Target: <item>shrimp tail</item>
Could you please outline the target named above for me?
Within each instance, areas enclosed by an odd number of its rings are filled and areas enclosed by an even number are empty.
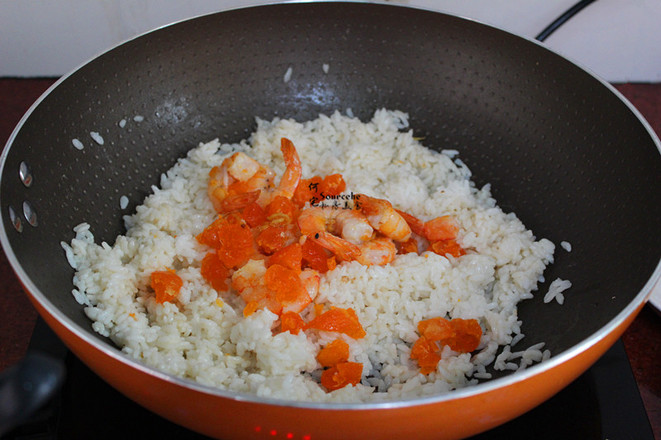
[[[311,238],[321,246],[329,250],[341,259],[347,261],[355,260],[361,253],[360,248],[356,245],[352,243],[325,231],[316,233],[314,236],[309,236],[310,240]]]
[[[291,199],[301,179],[302,173],[302,168],[300,158],[292,141],[283,137],[281,140],[281,148],[286,166],[286,169],[282,177],[281,181],[276,189],[274,196],[279,195]]]
[[[411,229],[405,219],[395,210],[390,202],[384,199],[373,198],[360,193],[357,197],[357,203],[361,211],[367,218],[371,226],[383,234],[395,240],[400,242],[408,240],[411,234]]]
[[[395,210],[406,222],[409,226],[412,232],[420,236],[424,236],[424,222],[416,217],[404,211],[396,209]]]

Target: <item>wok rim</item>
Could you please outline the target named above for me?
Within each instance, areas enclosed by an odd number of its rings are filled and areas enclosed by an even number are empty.
[[[626,306],[601,328],[578,343],[556,354],[552,354],[548,360],[532,365],[520,371],[514,371],[502,377],[489,380],[437,395],[387,401],[345,403],[300,401],[258,396],[254,394],[226,390],[169,374],[135,360],[110,343],[95,336],[92,330],[81,327],[68,317],[46,297],[25,272],[13,252],[4,222],[0,222],[0,242],[8,261],[26,293],[69,332],[87,345],[135,370],[171,384],[196,392],[234,401],[294,408],[317,410],[370,410],[407,408],[424,405],[436,404],[473,397],[502,389],[553,369],[586,351],[612,333],[644,304],[661,278],[661,256],[658,261],[655,269],[642,288]],[[7,157],[16,137],[34,111],[58,86],[84,67],[124,44],[178,24],[203,17],[231,11],[273,6],[321,3],[349,3],[412,9],[447,15],[488,27],[534,44],[574,65],[605,87],[623,102],[645,129],[661,155],[661,142],[649,123],[632,103],[613,86],[584,65],[530,37],[519,35],[495,25],[442,10],[409,5],[357,0],[341,1],[289,0],[282,2],[274,2],[246,5],[200,14],[163,25],[126,39],[93,56],[55,81],[29,108],[21,118],[8,139],[0,156],[0,177],[4,175]],[[2,196],[0,192],[0,207],[2,204]]]

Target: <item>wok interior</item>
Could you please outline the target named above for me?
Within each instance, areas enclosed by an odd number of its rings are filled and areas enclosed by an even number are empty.
[[[540,294],[519,306],[519,318],[523,320],[524,346],[543,341],[553,354],[564,351],[600,329],[638,295],[658,263],[661,238],[658,233],[661,163],[654,139],[627,106],[603,84],[574,65],[538,45],[487,26],[446,15],[395,6],[321,3],[265,6],[205,16],[164,28],[123,44],[87,64],[57,85],[33,111],[13,140],[2,175],[2,216],[13,252],[28,277],[55,306],[81,327],[92,333],[91,324],[71,295],[73,270],[67,264],[59,241],[71,241],[74,225],[88,221],[97,239],[112,242],[123,230],[122,215],[133,211],[173,162],[197,144],[217,137],[227,143],[246,138],[255,126],[255,119],[292,118],[302,121],[350,108],[357,117],[367,121],[377,108],[406,110],[415,133],[431,149],[458,148],[462,160],[470,167],[478,187],[491,182],[494,197],[506,212],[512,211],[537,235],[558,244],[564,239],[574,247],[570,254],[558,246],[555,263],[547,270]],[[40,223],[17,234],[7,216],[9,206],[20,212],[24,200],[32,202]],[[541,303],[549,282],[558,277],[572,281],[564,306]],[[30,166],[35,182],[27,189],[19,180],[17,171],[22,160]],[[104,138],[103,146],[96,144],[89,135],[94,130]],[[85,142],[83,151],[72,147],[73,138]],[[125,194],[131,203],[122,211],[119,200]],[[283,79],[291,66],[291,80]]]

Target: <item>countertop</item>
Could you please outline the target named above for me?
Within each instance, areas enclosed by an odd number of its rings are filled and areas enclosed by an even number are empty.
[[[661,313],[648,303],[622,337],[622,339],[649,419],[656,437],[661,438]],[[25,353],[38,315],[27,298],[6,259],[4,253],[0,253],[0,372],[17,362]],[[54,79],[0,79],[0,145],[4,146],[14,128],[18,123],[23,115],[47,88],[54,83]],[[661,84],[616,84],[615,87],[643,114],[657,134],[661,135]]]

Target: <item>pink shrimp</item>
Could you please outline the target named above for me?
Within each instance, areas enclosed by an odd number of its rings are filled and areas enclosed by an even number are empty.
[[[384,199],[374,198],[361,194],[357,196],[357,204],[362,213],[364,214],[372,227],[384,235],[396,241],[402,242],[408,240],[411,235],[411,229],[404,218],[393,208],[390,202]]]
[[[266,272],[266,268],[264,260],[250,260],[245,264],[234,272],[231,277],[231,285],[236,290],[238,295],[244,300],[247,306],[244,310],[244,315],[250,314],[258,309],[267,308],[272,312],[278,314],[282,312],[282,306],[279,302],[275,300],[274,296],[266,286],[264,279]]]
[[[207,191],[216,211],[221,213],[233,209],[236,201],[241,199],[243,194],[259,191],[258,195],[263,192],[270,190],[273,186],[274,172],[269,168],[261,164],[242,152],[238,152],[225,159],[221,165],[213,167],[209,173],[209,178]],[[223,207],[223,202],[229,197],[237,197],[227,202]]]
[[[270,290],[267,284],[266,279],[267,269],[265,260],[261,259],[254,259],[248,261],[245,265],[238,269],[232,274],[231,281],[232,286],[246,303],[256,303],[257,310],[266,307],[274,313],[278,314],[286,312],[293,312],[298,313],[308,306],[317,295],[319,290],[320,280],[320,274],[315,270],[307,268],[302,271],[299,276],[300,280],[305,292],[294,299],[291,299],[284,304],[279,302],[277,298],[277,294]]]
[[[325,231],[323,231],[309,237],[323,247],[329,250],[342,260],[349,261],[354,260],[359,256],[361,251],[358,246],[350,242]]]
[[[404,211],[399,210],[395,209],[397,213],[402,216],[409,226],[412,232],[420,236],[424,236],[424,222],[416,217]]]
[[[295,147],[291,140],[283,137],[281,140],[281,148],[286,166],[285,171],[278,185],[272,193],[271,199],[277,196],[282,196],[288,199],[292,198],[302,176],[302,169],[300,159]]]
[[[378,237],[359,245],[361,254],[357,256],[356,260],[360,263],[367,266],[374,265],[384,265],[393,261],[397,253],[397,249],[393,240],[387,237]]]
[[[302,210],[298,218],[298,224],[302,234],[308,237],[332,252],[342,260],[354,260],[361,253],[357,245],[370,239],[373,234],[373,229],[367,220],[360,212],[353,210],[337,209],[330,207],[312,207]]]
[[[320,232],[326,231],[339,236],[348,241],[357,244],[366,241],[372,237],[373,229],[365,217],[360,212],[353,210],[317,206],[304,209],[300,214],[298,220],[298,224],[302,234],[307,235],[313,235]]]
[[[317,295],[319,290],[320,280],[320,274],[315,270],[307,268],[300,273],[300,278],[304,288],[309,297],[301,296],[295,301],[287,304],[283,307],[282,313],[291,312],[299,313],[312,302]]]
[[[231,284],[240,296],[249,301],[248,297],[256,293],[261,293],[266,288],[264,282],[264,276],[267,270],[265,260],[261,259],[251,259],[244,265],[235,271],[231,277]]]
[[[313,239],[322,246],[331,251],[342,260],[349,261],[355,260],[364,265],[384,265],[393,261],[397,252],[397,248],[391,238],[380,236],[356,245],[325,231],[316,234]]]
[[[241,209],[254,202],[257,201],[262,191],[258,189],[257,190],[244,193],[232,194],[228,195],[224,198],[220,204],[221,208],[221,212],[228,212]]]
[[[301,179],[302,173],[302,168],[299,156],[293,143],[288,138],[281,138],[281,148],[286,166],[286,168],[280,181],[276,187],[273,183],[273,175],[261,176],[259,170],[252,179],[252,185],[244,190],[249,191],[261,187],[262,190],[257,202],[260,206],[265,207],[274,200],[278,196],[291,200]]]
[[[260,206],[265,206],[278,196],[282,196],[291,200],[301,179],[302,171],[300,159],[293,143],[285,138],[281,138],[281,148],[284,158],[286,169],[277,187],[274,187],[274,181],[275,173],[268,167],[259,163],[243,152],[236,152],[224,160],[220,166],[213,167],[210,172],[207,191],[215,210],[220,213],[242,208],[256,200]]]
[[[223,212],[222,202],[229,194],[228,187],[230,178],[226,166],[223,165],[214,167],[210,170],[207,191],[209,197],[214,207],[217,212]]]
[[[459,230],[456,220],[452,216],[448,215],[437,217],[425,222],[410,214],[400,210],[396,210],[405,220],[415,234],[425,238],[431,242],[442,240],[448,240],[455,239]]]

